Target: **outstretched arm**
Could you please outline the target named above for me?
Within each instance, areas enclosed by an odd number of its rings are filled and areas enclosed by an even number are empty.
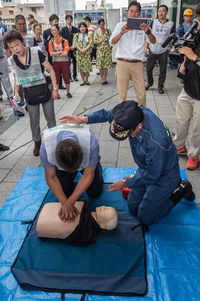
[[[66,115],[58,119],[62,123],[70,123],[79,124],[86,123],[90,124],[95,123],[100,123],[107,122],[107,120],[110,124],[112,120],[111,111],[111,110],[108,111],[103,109],[95,112],[82,117],[71,115]]]

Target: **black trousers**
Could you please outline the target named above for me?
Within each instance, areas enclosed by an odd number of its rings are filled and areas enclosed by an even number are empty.
[[[88,188],[87,191],[87,193],[89,197],[94,198],[98,197],[101,193],[103,189],[103,183],[102,168],[100,163],[99,161],[96,167],[95,174],[92,182]],[[56,167],[56,174],[61,184],[63,190],[66,196],[68,197],[73,193],[74,187],[74,181],[76,177],[77,173],[77,172],[73,173],[69,173],[61,170],[58,170]],[[83,175],[83,170],[81,172]]]
[[[72,62],[73,66],[73,78],[76,78],[77,76],[77,71],[76,67],[77,69],[76,64],[76,56],[74,52],[75,51],[70,51],[70,55],[69,53],[70,57],[70,65]]]
[[[158,82],[158,86],[159,88],[163,88],[164,84],[166,78],[167,66],[168,50],[161,54],[155,54],[151,52],[149,54],[147,60],[146,69],[147,73],[148,83],[152,86],[154,81],[153,76],[153,70],[157,60],[158,60],[159,66],[160,66],[160,70]]]

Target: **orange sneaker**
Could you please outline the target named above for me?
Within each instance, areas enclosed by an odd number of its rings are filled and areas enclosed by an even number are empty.
[[[186,168],[190,170],[193,170],[198,168],[198,158],[189,158],[186,165]]]
[[[187,150],[185,146],[185,145],[181,148],[177,149],[177,154],[180,155],[186,155],[187,154]]]

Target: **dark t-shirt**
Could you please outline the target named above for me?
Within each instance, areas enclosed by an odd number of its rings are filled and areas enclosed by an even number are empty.
[[[42,65],[44,62],[46,58],[46,56],[39,50],[38,49],[38,54],[41,67],[43,74],[44,72],[44,66]],[[26,69],[25,67],[26,66],[22,64],[19,60],[17,56],[17,54],[16,56],[14,53],[13,58],[15,62],[18,67],[24,70]],[[29,54],[29,60],[27,64],[27,68],[29,67],[31,63],[31,55],[30,48],[28,48]]]
[[[184,82],[184,89],[187,94],[191,97],[195,99],[200,101],[200,66],[193,62],[195,61],[187,60],[185,65],[186,67]],[[197,47],[193,50],[199,57],[200,55],[200,42]]]

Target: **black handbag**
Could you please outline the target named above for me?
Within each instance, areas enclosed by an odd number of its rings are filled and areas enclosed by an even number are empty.
[[[33,105],[34,105],[46,102],[51,98],[51,92],[49,88],[48,87],[47,83],[46,83],[38,85],[34,86],[33,86],[26,88],[24,88],[24,92],[25,98],[28,104]]]

